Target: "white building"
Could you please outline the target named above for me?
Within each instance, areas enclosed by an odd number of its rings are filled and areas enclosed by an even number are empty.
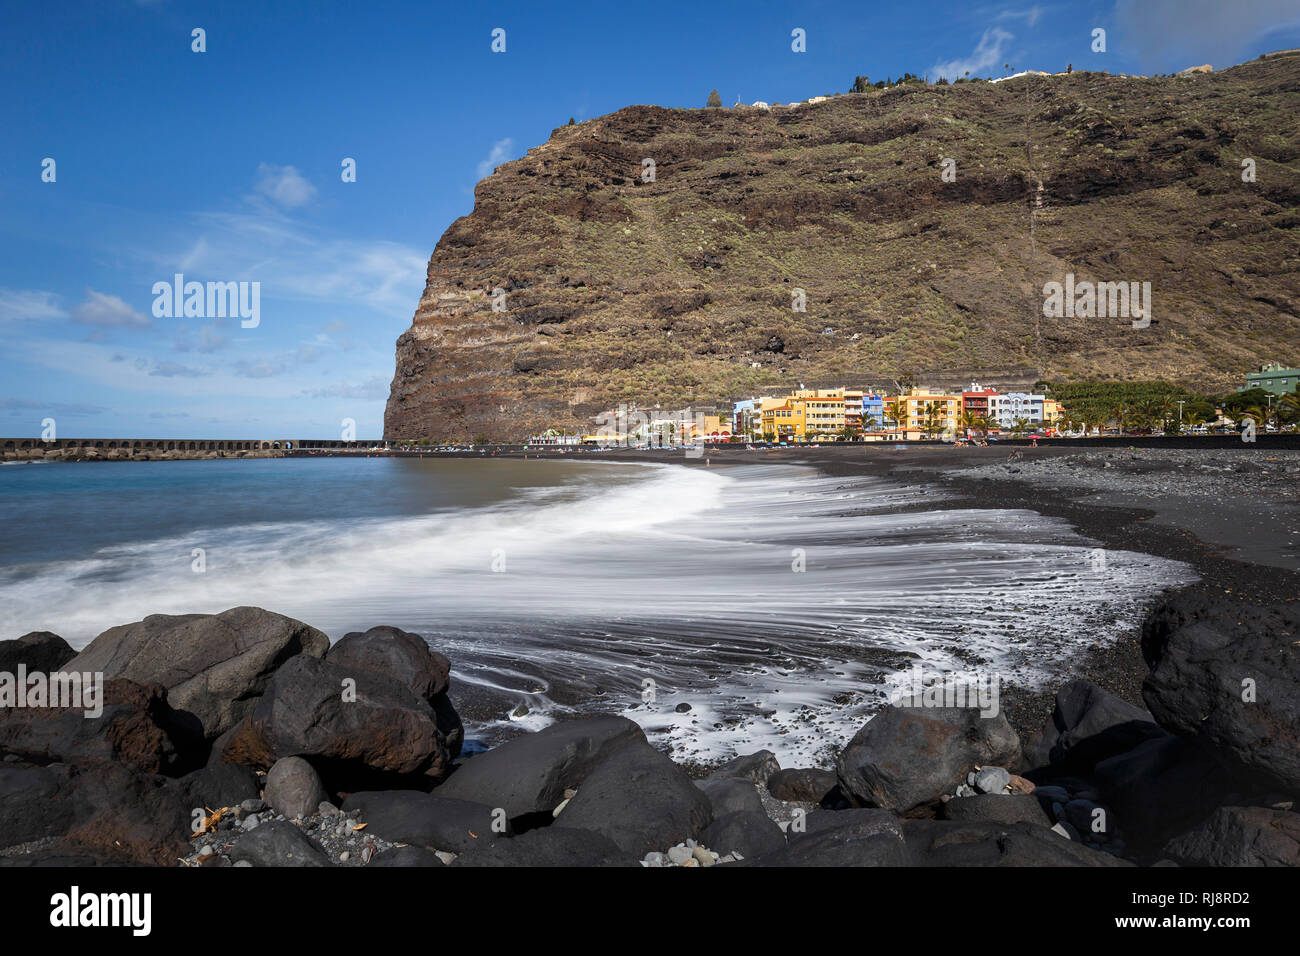
[[[1010,431],[1018,419],[1025,419],[1031,429],[1037,429],[1043,424],[1045,395],[1019,392],[988,395],[989,417],[1001,431]]]

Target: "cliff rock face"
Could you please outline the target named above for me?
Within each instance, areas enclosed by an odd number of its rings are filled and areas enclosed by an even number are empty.
[[[474,212],[454,222],[437,244],[411,328],[400,337],[384,428],[389,439],[518,438],[550,425],[590,428],[591,416],[620,402],[697,406],[796,385],[869,384],[960,369],[1031,369],[1052,380],[1164,378],[1194,387],[1226,389],[1264,360],[1300,361],[1300,55],[1255,61],[1212,74],[1146,79],[1082,73],[941,86],[909,85],[792,107],[687,110],[637,106],[554,132],[549,140],[478,184]],[[1153,311],[1149,328],[1122,318],[1045,318],[1044,284],[1065,281],[1068,272],[1078,281],[1151,282]],[[1246,159],[1253,160],[1255,182],[1242,181]]]

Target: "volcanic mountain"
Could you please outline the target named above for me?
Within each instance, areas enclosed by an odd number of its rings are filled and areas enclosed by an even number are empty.
[[[412,325],[399,339],[384,434],[395,439],[517,439],[549,426],[591,430],[591,417],[624,401],[645,408],[707,405],[790,387],[859,384],[884,387],[977,369],[1064,381],[1162,378],[1202,390],[1225,390],[1266,359],[1300,365],[1300,55],[1273,55],[1220,71],[1150,78],[1081,72],[940,85],[915,83],[795,105],[688,109],[636,106],[554,131],[549,140],[477,184],[474,211],[453,223],[436,245]],[[1072,281],[1151,283],[1152,312],[1146,327],[1122,317],[1045,317],[1045,285]]]

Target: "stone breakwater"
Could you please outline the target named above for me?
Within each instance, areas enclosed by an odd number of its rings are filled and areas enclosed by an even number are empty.
[[[1268,608],[1183,593],[1154,608],[1144,624],[1141,646],[1148,670],[1141,708],[1080,679],[1061,686],[1045,726],[1022,737],[1001,714],[915,702],[883,709],[837,750],[833,766],[781,768],[769,751],[745,754],[695,776],[653,747],[636,723],[614,715],[565,720],[473,756],[463,756],[464,730],[451,698],[450,661],[423,637],[387,626],[349,634],[335,643],[305,623],[258,608],[239,607],[214,615],[153,616],[107,630],[77,654],[57,635],[40,631],[0,644],[0,671],[79,671],[103,675],[103,711],[95,718],[71,708],[6,708],[0,719],[0,865],[321,866],[969,866],[1296,865],[1300,858],[1300,608],[1290,602]]]
[[[60,439],[48,440],[24,438],[20,439],[0,439],[0,461],[29,461],[158,460],[283,457],[299,443],[287,440],[193,440],[171,439]]]

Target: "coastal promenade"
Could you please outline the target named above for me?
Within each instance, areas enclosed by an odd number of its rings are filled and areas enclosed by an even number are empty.
[[[182,460],[240,458],[364,456],[420,457],[490,456],[571,457],[578,455],[621,456],[652,460],[684,456],[684,447],[643,448],[620,446],[542,446],[518,444],[419,446],[392,440],[252,439],[229,440],[215,439],[83,438],[44,440],[37,438],[0,438],[0,461],[45,460]],[[1072,450],[1091,448],[1150,448],[1192,450],[1240,449],[1261,451],[1300,450],[1300,434],[1260,434],[1252,444],[1232,435],[1168,437],[1133,436],[1071,439],[1039,439],[1036,447]],[[699,452],[743,459],[760,450],[765,458],[800,457],[814,451],[837,456],[859,457],[902,448],[935,449],[975,457],[975,449],[959,449],[937,440],[902,442],[834,442],[780,446],[756,445],[752,449],[744,443],[706,443]],[[1003,439],[988,446],[988,455],[1034,445],[1031,439]]]

